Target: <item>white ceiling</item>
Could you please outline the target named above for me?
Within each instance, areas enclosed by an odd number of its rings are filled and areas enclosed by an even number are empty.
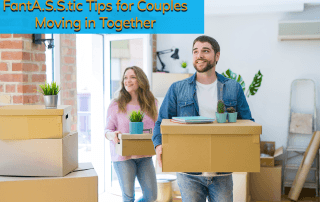
[[[300,12],[304,10],[305,4],[310,5],[320,5],[320,0],[240,0],[242,1],[236,0],[205,0],[205,16],[216,15],[222,15],[245,14],[255,14],[264,13],[287,12]]]

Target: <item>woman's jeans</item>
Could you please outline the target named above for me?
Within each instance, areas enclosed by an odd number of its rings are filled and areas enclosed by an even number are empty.
[[[211,177],[202,176],[198,175],[194,175],[183,173],[177,173],[177,180],[180,190],[183,202],[206,202],[206,198],[208,197],[209,202],[233,202],[233,185],[232,174],[228,175]]]
[[[135,196],[134,192],[135,179],[136,175],[142,189],[143,197],[142,197],[136,201],[140,202],[154,202],[157,198],[157,186],[155,170],[151,156],[146,158],[132,159],[124,161],[113,162],[114,168],[117,174],[121,188],[122,192],[123,202],[134,202]]]

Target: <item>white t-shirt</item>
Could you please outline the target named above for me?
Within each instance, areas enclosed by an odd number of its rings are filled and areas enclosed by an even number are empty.
[[[212,118],[216,118],[215,112],[217,111],[217,86],[217,80],[211,84],[201,84],[200,82],[196,81],[197,99],[198,99],[199,113],[200,116]]]
[[[200,116],[212,118],[216,118],[215,114],[217,110],[217,102],[218,97],[217,90],[217,80],[211,84],[201,84],[200,82],[196,81],[197,99],[198,99],[199,113]],[[214,172],[203,172],[202,175],[204,176],[208,176],[212,177],[218,175]]]

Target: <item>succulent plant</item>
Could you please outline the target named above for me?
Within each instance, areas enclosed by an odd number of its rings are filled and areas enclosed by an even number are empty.
[[[225,105],[223,101],[221,100],[219,100],[217,104],[217,112],[220,113],[224,113],[225,111]]]
[[[142,111],[138,110],[139,111],[132,111],[130,114],[129,118],[130,122],[142,122],[144,117],[144,113]]]
[[[233,107],[229,107],[228,109],[227,107],[227,112],[230,113],[235,113],[236,111]]]

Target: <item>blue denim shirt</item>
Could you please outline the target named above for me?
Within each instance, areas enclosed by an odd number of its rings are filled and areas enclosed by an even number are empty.
[[[162,135],[160,132],[160,126],[163,119],[172,119],[172,117],[187,116],[199,116],[199,109],[197,97],[196,86],[196,73],[189,78],[173,83],[170,87],[167,93],[161,106],[159,114],[158,119],[155,124],[154,133],[152,139],[154,146],[155,147],[162,144]],[[226,106],[226,108],[231,107],[235,108],[238,113],[237,118],[240,119],[248,119],[254,121],[243,91],[241,85],[237,82],[235,80],[229,79],[216,72],[217,78],[217,84],[218,100],[223,100]]]

